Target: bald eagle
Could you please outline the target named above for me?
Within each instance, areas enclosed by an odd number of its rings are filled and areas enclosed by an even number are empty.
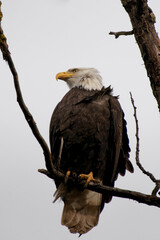
[[[53,163],[55,168],[62,172],[66,175],[66,181],[62,182],[55,180],[57,190],[55,194],[55,200],[60,197],[64,203],[61,223],[69,228],[71,233],[75,233],[84,234],[98,224],[99,216],[105,204],[111,201],[112,195],[108,193],[104,194],[97,193],[86,189],[84,191],[75,185],[70,185],[67,181],[69,175],[75,174],[81,178],[86,180],[86,185],[91,181],[98,181],[105,185],[113,187],[118,174],[125,175],[126,169],[133,173],[133,167],[128,158],[130,150],[126,127],[126,123],[122,109],[118,101],[117,97],[112,96],[112,87],[104,88],[102,84],[102,79],[98,71],[93,68],[75,68],[56,74],[56,79],[64,80],[68,85],[70,90],[57,105],[53,113],[50,124],[50,143]]]

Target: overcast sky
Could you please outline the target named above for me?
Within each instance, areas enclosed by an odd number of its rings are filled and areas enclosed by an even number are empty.
[[[129,91],[132,92],[136,104],[140,130],[140,159],[144,167],[160,179],[160,163],[159,159],[160,153],[160,120],[157,105],[152,93],[143,62],[137,45],[133,36],[121,37],[116,40],[107,33],[111,31],[132,30],[131,25],[127,14],[121,4],[120,0],[109,1],[103,0],[27,0],[2,0],[3,20],[3,27],[18,74],[25,102],[33,115],[41,133],[48,143],[49,121],[54,108],[68,90],[64,82],[54,80],[57,72],[64,71],[72,67],[95,67],[100,71],[105,86],[111,85],[114,89],[114,95],[120,95],[120,101],[125,113],[132,152],[130,158],[135,168],[135,174],[127,173],[126,177],[119,177],[116,186],[121,188],[139,191],[150,194],[154,186],[150,180],[142,174],[135,164],[135,126],[132,107],[130,102]],[[63,205],[62,201],[52,204],[55,185],[50,179],[37,172],[38,168],[45,168],[43,153],[38,143],[33,136],[16,101],[16,97],[11,74],[6,63],[2,59],[0,54],[0,79],[1,83],[0,94],[1,121],[0,128],[0,164],[1,168],[0,181],[0,239],[7,240],[38,240],[63,239],[68,240],[77,239],[78,235],[71,234],[66,227],[60,225]],[[101,215],[98,226],[80,238],[90,240],[104,239],[112,240],[159,239],[159,221],[160,209],[143,205],[133,201],[118,198],[114,198],[110,204],[106,205]],[[148,1],[157,18],[156,28],[160,35],[160,2],[156,0]]]

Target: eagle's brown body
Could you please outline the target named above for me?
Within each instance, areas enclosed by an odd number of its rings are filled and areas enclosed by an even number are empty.
[[[112,96],[112,91],[110,87],[99,90],[86,90],[82,88],[74,87],[65,95],[59,104],[58,104],[53,113],[50,126],[50,140],[53,164],[58,169],[65,173],[69,170],[78,174],[89,174],[92,170],[94,178],[100,180],[104,185],[113,186],[118,174],[124,175],[127,168],[131,173],[133,170],[132,166],[128,159],[130,150],[129,146],[125,120],[124,119],[123,112],[117,98]],[[109,202],[112,197],[110,194],[103,195],[86,190],[82,191],[60,183],[61,182],[55,182],[58,189],[57,196],[62,198],[65,204],[62,219],[62,224],[66,225],[70,230],[72,232],[84,233],[88,231],[98,223],[98,219],[100,212],[103,208],[105,202]]]

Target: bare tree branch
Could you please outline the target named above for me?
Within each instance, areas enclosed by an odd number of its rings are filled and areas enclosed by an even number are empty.
[[[155,188],[153,189],[152,194],[154,196],[158,195],[157,194],[157,192],[160,196],[159,188],[160,190],[160,180],[158,179],[157,178]]]
[[[148,176],[155,184],[155,187],[152,192],[152,195],[156,196],[156,195],[160,188],[160,180],[156,179],[153,174],[148,171],[146,171],[140,162],[139,157],[139,129],[137,115],[136,107],[134,103],[134,100],[132,96],[132,94],[130,91],[130,96],[132,105],[134,110],[134,115],[136,126],[136,138],[137,142],[136,147],[136,163],[137,165],[143,173],[144,174]]]
[[[132,31],[131,31],[125,31],[113,32],[109,32],[110,35],[114,35],[116,39],[120,36],[124,35],[123,36],[133,35],[134,34],[132,29]]]
[[[111,193],[113,196],[118,197],[135,200],[137,202],[152,206],[160,207],[160,198],[154,195],[149,195],[134,191],[126,190],[103,185],[98,183],[92,182],[90,182],[87,187],[87,189],[89,189],[93,191],[98,192],[103,194],[107,192]],[[68,183],[71,181],[73,185],[73,182],[77,185],[82,187],[83,189],[84,185],[84,181],[80,182],[79,183],[79,179],[75,177],[69,177],[68,182]],[[48,172],[47,170],[43,169],[39,169],[39,172],[43,174],[52,179],[56,178],[55,177],[55,176]],[[64,180],[63,174],[60,176],[61,180]]]
[[[121,0],[121,2],[123,6],[127,12],[130,18],[133,29],[133,31],[127,32],[112,32],[108,34],[114,35],[116,39],[117,38],[121,35],[129,35],[133,33],[140,50],[143,59],[147,72],[148,77],[149,77],[153,94],[157,101],[159,110],[160,112],[160,39],[159,39],[155,29],[154,24],[156,20],[155,16],[153,12],[147,3],[147,0]]]
[[[146,171],[140,162],[139,157],[139,129],[137,116],[136,107],[134,103],[134,100],[132,96],[132,94],[130,91],[130,96],[132,104],[134,111],[134,115],[136,126],[136,138],[137,142],[136,147],[136,163],[137,165],[143,173],[149,177],[150,177],[150,178],[155,184],[157,181],[157,180],[154,176],[153,174],[148,171]]]
[[[33,117],[31,113],[29,111],[27,107],[24,102],[21,91],[18,78],[18,74],[15,67],[11,56],[9,51],[5,35],[4,36],[3,30],[1,26],[1,22],[3,14],[2,15],[1,6],[2,3],[0,1],[0,49],[1,49],[4,60],[6,60],[12,73],[14,81],[15,88],[17,96],[17,101],[24,115],[26,120],[30,127],[34,135],[41,146],[42,147],[45,158],[46,166],[49,171],[52,171],[53,168],[51,159],[51,155],[48,147],[47,144],[41,135],[37,127]]]
[[[141,52],[142,57],[145,65],[150,82],[154,97],[156,98],[158,104],[159,112],[160,110],[160,41],[154,27],[155,20],[155,16],[153,12],[147,3],[147,0],[121,0],[121,2],[123,6],[127,12],[130,18],[131,23],[133,28],[135,38]]]

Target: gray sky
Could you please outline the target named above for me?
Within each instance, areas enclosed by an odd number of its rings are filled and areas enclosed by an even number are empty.
[[[140,191],[149,194],[153,188],[153,184],[135,165],[135,127],[132,108],[129,96],[129,90],[133,94],[137,108],[140,131],[140,159],[146,169],[151,171],[160,179],[160,164],[159,160],[160,152],[160,120],[156,102],[153,96],[140,53],[133,36],[123,37],[115,40],[113,36],[108,35],[109,31],[131,30],[130,22],[127,14],[121,5],[120,0],[109,1],[103,0],[98,1],[94,0],[26,0],[2,0],[3,20],[3,28],[5,32],[15,65],[19,74],[19,78],[25,102],[33,115],[42,134],[48,143],[48,131],[51,114],[56,105],[68,90],[64,82],[55,82],[55,76],[57,72],[66,70],[71,67],[95,67],[100,71],[105,86],[112,85],[115,95],[120,95],[120,101],[125,113],[132,152],[131,159],[135,167],[135,174],[128,174],[124,177],[119,177],[116,186],[122,188]],[[56,239],[75,240],[78,235],[71,234],[60,222],[63,204],[59,202],[52,203],[55,186],[51,180],[37,172],[37,168],[45,168],[42,150],[32,134],[16,101],[16,97],[11,74],[6,63],[2,59],[0,54],[0,77],[1,81],[0,96],[1,117],[0,132],[0,163],[1,167],[0,182],[1,195],[0,202],[0,239],[7,240],[27,240],[36,239],[41,240]],[[105,206],[100,218],[99,225],[81,238],[87,240],[108,239],[112,240],[159,239],[159,218],[160,210],[155,207],[146,206],[133,201],[114,198],[111,203]],[[158,33],[160,28],[160,1],[153,0],[148,2],[157,17],[156,29]]]

